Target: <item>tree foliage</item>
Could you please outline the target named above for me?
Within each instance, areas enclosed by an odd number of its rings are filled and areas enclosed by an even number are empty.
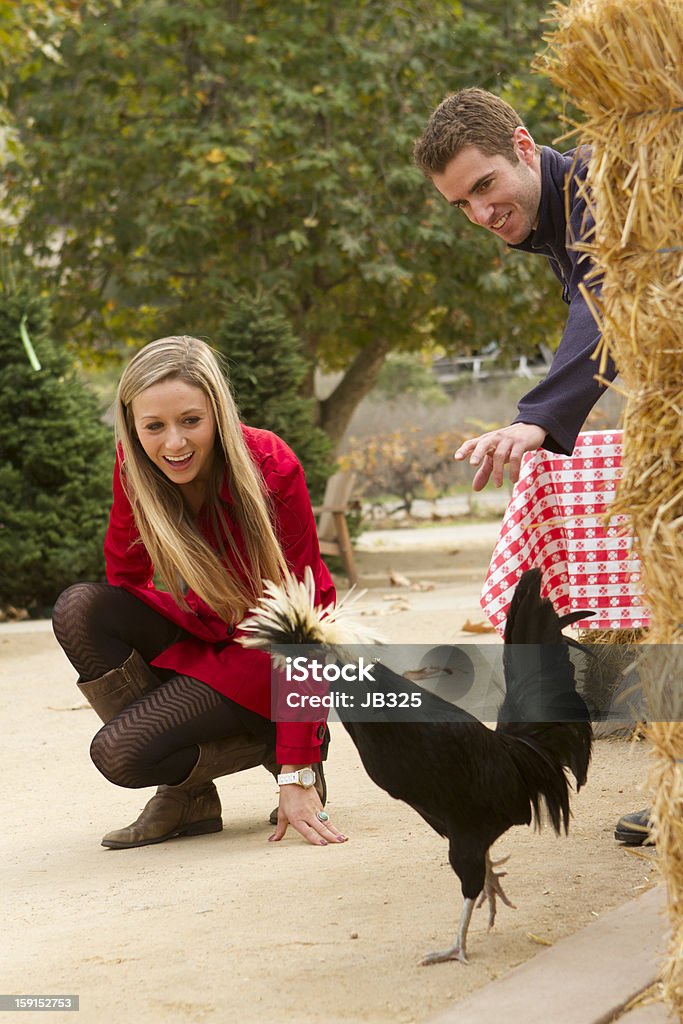
[[[0,604],[50,606],[64,587],[79,580],[103,578],[104,566],[102,547],[110,500],[113,445],[107,429],[101,424],[96,403],[77,378],[68,356],[50,341],[46,304],[30,287],[0,291]],[[42,369],[34,371],[22,344],[20,328],[23,322]]]
[[[79,8],[83,6],[78,0],[16,0],[0,0],[0,66],[11,67],[35,51],[39,51],[49,59],[59,59],[58,44],[63,32],[80,22]]]
[[[475,350],[492,339],[519,349],[555,335],[563,314],[542,262],[503,252],[498,241],[465,225],[411,166],[412,142],[444,93],[473,83],[500,93],[516,105],[542,143],[558,134],[557,105],[543,79],[531,77],[527,66],[541,43],[546,0],[461,0],[364,0],[336,5],[323,0],[103,0],[78,4],[78,20],[55,39],[56,57],[37,46],[12,68],[7,99],[21,131],[23,158],[5,165],[5,185],[19,223],[14,243],[39,263],[59,298],[55,326],[60,338],[101,354],[169,332],[215,335],[230,288],[260,286],[284,312],[305,344],[309,388],[315,365],[345,370],[340,386],[318,408],[319,423],[338,440],[358,400],[370,389],[389,351],[440,344],[453,351]]]
[[[289,323],[281,313],[275,312],[263,296],[242,295],[229,305],[225,318],[218,328],[214,346],[225,356],[233,389],[242,421],[254,426],[271,430],[284,439],[293,449],[305,468],[308,487],[314,501],[322,500],[326,481],[333,469],[330,456],[330,442],[324,432],[313,424],[312,401],[301,396],[300,388],[307,371],[306,361],[301,353],[301,342],[295,336]]]

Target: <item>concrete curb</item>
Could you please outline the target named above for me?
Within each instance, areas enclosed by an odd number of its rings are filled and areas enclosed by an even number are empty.
[[[629,903],[607,914],[581,931],[564,939],[500,979],[487,985],[432,1019],[431,1024],[499,1024],[503,1019],[510,1024],[546,1024],[560,1021],[564,1024],[606,1024],[619,1018],[622,1024],[664,1024],[668,1017],[662,1003],[633,1010],[619,1017],[626,1005],[656,980],[659,962],[665,953],[667,937],[665,890],[658,886]]]

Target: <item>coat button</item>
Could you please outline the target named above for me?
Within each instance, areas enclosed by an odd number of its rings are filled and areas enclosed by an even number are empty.
[[[324,723],[320,724],[316,732],[317,739],[321,740],[324,738],[326,729]]]
[[[226,635],[229,637],[233,636],[235,632],[235,626],[233,625],[229,625],[226,631]]]

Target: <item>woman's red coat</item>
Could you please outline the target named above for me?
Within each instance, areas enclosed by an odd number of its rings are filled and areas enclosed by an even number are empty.
[[[171,595],[156,588],[153,582],[154,567],[145,547],[141,543],[131,507],[121,481],[121,462],[117,457],[113,486],[113,501],[104,547],[108,582],[132,593],[171,621],[182,627],[190,636],[172,645],[154,660],[153,664],[199,679],[243,706],[271,719],[271,677],[270,656],[265,652],[246,649],[236,642],[241,629],[229,626],[191,590],[186,595],[188,609],[180,608]],[[320,555],[316,527],[302,467],[291,449],[279,437],[268,431],[242,426],[245,442],[263,479],[272,507],[275,527],[287,564],[299,579],[303,579],[305,566],[310,566],[315,580],[317,602],[325,606],[334,603],[335,593],[331,577]],[[319,748],[324,732],[323,718],[315,722],[281,722],[277,724],[276,758],[280,764],[305,764],[319,761]],[[243,551],[241,532],[229,517],[231,498],[226,479],[221,495],[229,525],[239,549]],[[217,541],[207,517],[199,517],[198,526],[211,545],[217,549]]]

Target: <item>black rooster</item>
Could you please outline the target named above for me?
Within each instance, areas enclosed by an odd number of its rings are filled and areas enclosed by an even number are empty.
[[[513,825],[541,823],[544,809],[557,835],[567,830],[570,813],[567,768],[573,773],[578,790],[585,781],[591,754],[592,733],[587,706],[575,690],[574,672],[561,628],[585,614],[579,613],[559,619],[550,601],[540,596],[541,572],[535,568],[523,574],[511,602],[505,632],[503,657],[506,693],[494,732],[471,715],[377,663],[373,668],[373,689],[391,693],[410,691],[421,694],[420,722],[414,712],[379,710],[367,721],[346,721],[344,708],[337,709],[371,779],[391,796],[412,806],[436,832],[449,839],[449,862],[461,881],[464,905],[453,945],[423,957],[422,965],[455,959],[466,962],[467,933],[474,906],[489,900],[489,927],[494,923],[497,896],[511,906],[500,885],[501,878],[489,856],[489,847]],[[323,645],[342,657],[345,646],[368,643],[371,639],[346,619],[346,609],[327,612],[313,608],[312,580],[303,585],[292,579],[282,587],[267,584],[267,595],[242,626],[251,635],[243,640],[246,646]]]

